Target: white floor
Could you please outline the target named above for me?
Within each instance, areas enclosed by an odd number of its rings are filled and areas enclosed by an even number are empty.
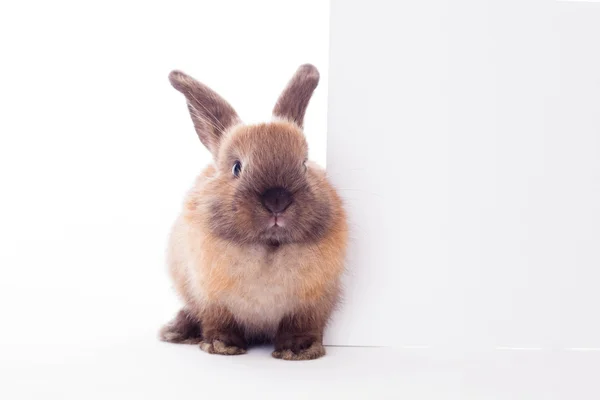
[[[175,345],[157,342],[152,335],[141,336],[129,335],[127,339],[114,339],[110,341],[72,345],[49,346],[32,343],[12,346],[3,343],[0,365],[0,399],[136,399],[219,398],[302,399],[317,398],[414,399],[600,399],[600,352],[569,352],[501,351],[470,356],[467,360],[464,356],[440,355],[432,349],[404,349],[330,347],[325,358],[310,362],[289,362],[272,359],[268,348],[253,349],[247,355],[227,357],[209,355],[190,345]]]
[[[46,399],[168,399],[189,398],[220,399],[224,398],[265,399],[488,399],[565,400],[600,399],[600,351],[546,350],[539,351],[501,350],[468,354],[457,349],[453,355],[436,348],[404,349],[332,347],[323,359],[306,362],[290,362],[272,359],[268,348],[254,349],[244,356],[223,357],[205,354],[195,346],[175,345],[160,342],[155,338],[159,327],[177,312],[179,304],[170,287],[163,266],[151,259],[157,257],[150,252],[139,251],[143,261],[132,258],[110,263],[113,252],[97,253],[86,259],[78,257],[70,262],[46,264],[43,257],[60,258],[52,252],[61,247],[49,247],[41,251],[14,251],[19,256],[4,260],[0,275],[0,400]],[[76,248],[86,252],[84,245]]]

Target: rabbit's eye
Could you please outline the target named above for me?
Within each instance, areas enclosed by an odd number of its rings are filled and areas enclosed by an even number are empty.
[[[233,166],[232,169],[232,173],[235,177],[239,177],[240,174],[242,169],[242,165],[240,161],[236,161]]]

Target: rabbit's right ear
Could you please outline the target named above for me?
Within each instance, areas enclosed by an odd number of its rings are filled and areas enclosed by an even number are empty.
[[[217,155],[220,141],[222,136],[226,130],[240,122],[238,115],[228,102],[211,89],[183,72],[175,70],[169,74],[169,79],[173,87],[182,93],[186,98],[189,111],[197,134],[203,144],[210,150],[214,157]]]

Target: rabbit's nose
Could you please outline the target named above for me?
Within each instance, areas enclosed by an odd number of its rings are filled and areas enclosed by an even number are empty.
[[[262,195],[262,203],[264,207],[268,210],[273,213],[280,213],[286,210],[292,202],[292,195],[289,191],[285,189],[280,187],[272,188],[265,191]]]

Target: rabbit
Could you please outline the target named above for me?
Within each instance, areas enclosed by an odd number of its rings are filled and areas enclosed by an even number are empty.
[[[301,65],[276,102],[271,122],[252,125],[244,125],[232,107],[214,91],[181,71],[172,71],[168,77],[172,86],[184,95],[198,138],[212,154],[213,163],[204,169],[185,198],[181,212],[173,226],[169,241],[167,260],[171,277],[184,305],[175,318],[160,330],[160,339],[167,342],[199,344],[200,349],[212,354],[236,355],[245,353],[251,344],[274,344],[273,357],[286,360],[309,360],[324,356],[323,332],[341,295],[341,277],[344,271],[348,232],[346,213],[340,197],[328,180],[324,170],[307,159],[308,149],[303,130],[303,119],[310,99],[319,82],[319,72],[313,65]]]

